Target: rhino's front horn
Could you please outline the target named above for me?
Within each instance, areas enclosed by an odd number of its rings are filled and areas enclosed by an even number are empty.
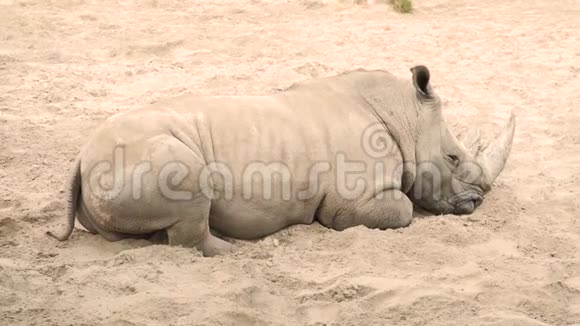
[[[486,148],[478,153],[476,158],[480,165],[485,171],[489,179],[488,180],[490,186],[501,172],[504,167],[511,150],[515,129],[515,114],[512,112],[508,122],[502,131],[497,137],[497,138],[490,142]]]

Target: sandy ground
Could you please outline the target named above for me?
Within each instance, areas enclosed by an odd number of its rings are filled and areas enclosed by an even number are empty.
[[[385,5],[365,6],[307,1],[216,0],[194,1],[119,0],[115,1],[64,0],[58,1],[0,0],[0,325],[344,325],[568,325],[580,322],[580,104],[578,94],[580,87],[580,2],[573,0],[486,0],[415,0],[416,13],[402,16]],[[44,235],[44,231],[64,226],[64,184],[72,161],[92,130],[108,116],[168,96],[189,92],[208,94],[266,94],[301,80],[360,68],[380,68],[408,78],[410,66],[420,63],[430,66],[434,87],[445,100],[446,118],[458,133],[477,123],[489,138],[503,123],[512,108],[518,114],[518,127],[509,163],[482,207],[470,216],[442,216],[418,219],[407,229],[381,232],[360,227],[341,232],[330,231],[318,224],[292,227],[255,243],[236,241],[237,251],[225,257],[204,258],[196,251],[152,245],[144,240],[112,243],[77,229],[69,241],[60,244]]]

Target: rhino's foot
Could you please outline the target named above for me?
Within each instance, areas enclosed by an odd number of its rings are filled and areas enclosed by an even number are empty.
[[[171,244],[168,240],[168,236],[166,230],[161,230],[154,233],[147,239],[155,244],[165,244],[176,245],[190,247],[194,247],[201,251],[206,257],[227,254],[233,250],[234,246],[228,242],[210,234],[205,240],[200,243],[196,245],[178,244],[174,241]]]
[[[209,257],[217,255],[222,255],[229,252],[234,248],[231,244],[211,234],[208,230],[204,232],[195,227],[189,220],[184,223],[179,223],[167,229],[168,244],[174,246],[179,246],[191,248],[196,248],[202,252],[204,256]]]
[[[210,257],[218,255],[223,255],[228,253],[232,251],[234,247],[230,243],[210,234],[209,234],[205,240],[198,246],[198,249],[202,251],[205,256]]]

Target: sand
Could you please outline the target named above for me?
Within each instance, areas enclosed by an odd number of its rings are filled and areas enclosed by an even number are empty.
[[[396,14],[389,6],[313,1],[216,0],[194,1],[119,0],[115,1],[65,0],[54,1],[0,0],[0,325],[526,325],[580,325],[580,120],[579,83],[580,61],[580,2],[573,0],[486,0],[416,0],[413,15]],[[235,241],[236,251],[224,257],[204,258],[195,250],[152,245],[145,241],[108,242],[77,227],[70,240],[62,244],[44,235],[44,231],[64,227],[64,183],[77,153],[94,128],[107,117],[165,97],[187,93],[210,94],[268,94],[302,80],[358,68],[385,69],[403,77],[410,77],[409,67],[425,63],[431,70],[434,89],[444,98],[444,115],[457,134],[476,124],[488,140],[502,126],[511,109],[517,113],[517,131],[509,162],[482,206],[472,215],[417,218],[408,229],[380,231],[359,227],[336,233],[318,224],[292,227],[257,242]]]

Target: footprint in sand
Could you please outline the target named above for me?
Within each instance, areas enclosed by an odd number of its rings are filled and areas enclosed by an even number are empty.
[[[355,300],[364,297],[375,290],[374,288],[365,286],[358,285],[358,284],[341,281],[338,281],[329,286],[318,290],[311,291],[311,290],[304,292],[298,296],[301,303],[312,301],[339,302]]]
[[[8,238],[15,234],[16,233],[21,229],[21,227],[17,221],[13,219],[8,217],[9,218],[4,218],[0,220],[0,238]]]

